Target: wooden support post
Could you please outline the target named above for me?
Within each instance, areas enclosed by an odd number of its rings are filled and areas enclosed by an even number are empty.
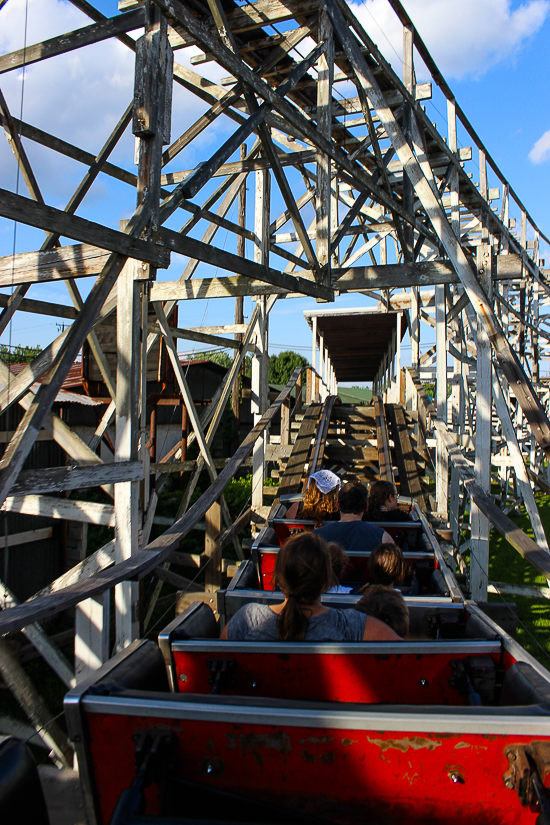
[[[326,154],[318,151],[317,157],[316,218],[316,253],[322,275],[322,282],[328,286],[331,284],[330,238],[331,234],[331,208],[332,204],[331,189],[331,158]],[[332,84],[334,72],[334,47],[332,25],[326,11],[320,7],[319,14],[319,27],[318,34],[319,42],[326,42],[328,47],[317,63],[317,128],[329,141],[331,137],[332,113]]]
[[[396,403],[401,403],[402,387],[401,356],[402,313],[400,311],[397,315],[396,346],[396,360],[395,369],[397,389]]]
[[[290,397],[283,402],[281,409],[280,441],[281,445],[290,445]]]
[[[302,372],[299,377],[296,384],[296,401],[295,405],[296,411],[301,411],[303,404],[303,380],[304,372]],[[307,402],[307,388],[306,390],[306,404]],[[310,374],[309,369],[306,374]],[[307,383],[307,376],[306,381]]]
[[[419,369],[420,353],[420,292],[418,287],[413,287],[411,291],[411,335],[412,357],[412,367],[417,370]]]
[[[143,463],[144,477],[140,485],[140,520],[139,543],[140,549],[148,543],[148,534],[144,538],[144,532],[147,528],[144,523],[144,516],[150,503],[151,485],[151,478],[149,470],[150,464],[150,453],[147,447],[150,436],[147,419],[147,401],[148,397],[147,386],[147,362],[148,356],[146,343],[140,343],[141,362],[140,367],[140,388],[138,402],[139,427],[138,456]],[[141,285],[141,308],[140,331],[147,337],[144,331],[147,330],[149,306],[149,282],[143,281]]]
[[[531,328],[532,350],[532,370],[533,380],[536,385],[540,382],[540,371],[538,325],[539,321],[539,300],[538,296],[539,290],[539,286],[537,281],[532,281],[532,288],[531,313],[531,321],[533,326]]]
[[[206,559],[205,578],[205,592],[212,593],[220,589],[221,583],[221,552],[217,552],[218,545],[221,533],[221,509],[220,502],[216,501],[205,514],[205,545],[204,554]]]
[[[138,154],[137,203],[141,204],[147,195],[152,198],[151,213],[148,230],[149,238],[155,239],[158,230],[159,216],[160,182],[163,145],[170,142],[172,79],[173,57],[167,34],[167,20],[157,6],[145,3],[145,34],[136,42],[136,60],[133,123],[133,134],[139,139]],[[138,449],[144,450],[142,426],[146,417],[138,402],[143,388],[141,341],[148,336],[142,328],[141,291],[137,282],[138,264],[130,259],[118,280],[117,297],[117,361],[115,461],[138,459]],[[141,523],[139,482],[121,482],[115,488],[116,547],[115,556],[117,563],[127,560],[138,552]],[[115,647],[118,652],[139,636],[139,584],[123,581],[115,587],[116,636]],[[156,278],[156,269],[139,264],[139,278]]]
[[[477,332],[477,356],[475,455],[475,481],[486,493],[490,494],[491,450],[492,372],[491,361],[491,345],[483,324],[478,317]],[[487,601],[488,572],[489,562],[489,534],[490,522],[472,500],[470,520],[471,524],[471,544],[470,577],[472,598],[478,601]],[[476,263],[481,284],[490,298],[492,285],[493,251],[491,244],[484,244],[477,247]]]
[[[403,27],[403,82],[408,91],[414,96],[415,75],[414,70],[414,28],[406,23]],[[406,262],[413,261],[414,235],[414,228],[409,224],[404,224],[402,233],[404,240],[403,257]],[[403,207],[413,213],[414,197],[414,186],[404,170],[403,175]],[[404,136],[408,143],[412,146],[412,120],[414,114],[409,103],[404,101],[403,110],[403,130]]]
[[[141,364],[140,336],[141,310],[139,283],[135,279],[138,263],[129,259],[118,279],[117,298],[117,343],[116,424],[115,461],[138,460],[139,409],[138,404],[140,384]],[[117,563],[127,560],[139,551],[139,481],[126,481],[115,484],[116,556]],[[116,651],[121,650],[139,636],[139,620],[138,607],[139,587],[137,583],[123,582],[115,587],[116,641]],[[99,638],[90,633],[88,639]],[[101,656],[101,650],[97,650],[97,657]]]
[[[232,414],[233,418],[232,427],[232,451],[235,452],[239,445],[239,435],[241,408],[240,399],[240,385],[244,371],[241,369],[234,380],[232,391]],[[238,225],[244,229],[246,225],[246,186],[247,178],[245,177],[239,190],[238,209]],[[244,324],[244,298],[240,296],[235,298],[235,324]],[[240,234],[237,238],[237,253],[240,257],[245,258],[245,236]],[[242,144],[240,148],[240,160],[244,162],[247,152],[247,148],[246,144]],[[241,333],[235,333],[234,338],[242,344],[244,335]]]
[[[459,191],[459,181],[457,168],[453,167],[450,176],[449,182],[451,213],[451,227],[456,237],[460,237]],[[456,105],[454,99],[447,99],[447,106],[448,132],[448,144],[451,151],[456,154],[458,150],[457,137],[456,114]]]
[[[256,300],[259,310],[255,333],[256,352],[252,360],[252,374],[251,383],[252,397],[251,410],[254,416],[254,424],[258,422],[268,406],[268,386],[267,379],[268,357],[268,313],[266,296],[258,296]],[[270,188],[270,171],[264,169],[256,172],[255,211],[255,233],[257,240],[255,247],[255,262],[265,266],[269,266]],[[265,446],[268,433],[264,432],[254,443],[253,453],[252,492],[252,509],[263,507],[263,488],[265,473]]]
[[[314,315],[312,318],[312,348],[311,365],[314,370],[317,368],[317,316]]]
[[[319,334],[319,365],[318,369],[320,382],[320,387],[321,399],[322,401],[324,397],[323,392],[323,383],[325,371],[325,366],[324,361],[325,355],[324,338],[323,334]]]
[[[445,290],[443,285],[437,285],[435,289],[436,321],[436,401],[438,418],[447,425],[447,357],[446,334]],[[448,506],[448,459],[446,447],[438,434],[436,445],[436,505],[439,516],[445,521],[447,520]]]
[[[110,656],[109,644],[110,616],[110,592],[108,590],[98,596],[87,599],[77,605],[75,613],[75,675],[78,682],[88,677],[93,671],[98,669]]]

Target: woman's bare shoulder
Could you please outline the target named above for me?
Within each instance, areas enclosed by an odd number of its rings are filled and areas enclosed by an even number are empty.
[[[402,641],[402,638],[391,628],[383,622],[369,615],[365,624],[365,628],[363,638],[364,641]]]

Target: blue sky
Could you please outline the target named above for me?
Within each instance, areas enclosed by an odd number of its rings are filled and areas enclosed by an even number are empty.
[[[550,0],[459,0],[405,0],[404,4],[474,128],[542,231],[549,235],[548,194],[550,179],[550,149],[549,60]],[[23,85],[20,71],[0,76],[0,83],[13,115],[18,117],[23,105],[23,119],[96,154],[131,98],[133,55],[118,43],[104,43],[27,68]],[[30,143],[27,148],[46,202],[62,209],[80,180],[85,168]],[[309,357],[311,347],[309,330],[302,315],[304,309],[318,307],[312,299],[278,301],[271,315],[270,329],[271,353],[293,347]],[[27,43],[32,43],[86,24],[86,17],[63,0],[28,0]],[[381,50],[400,75],[401,32],[385,0],[349,3]],[[83,216],[115,226],[133,210],[133,196],[126,186],[102,175],[78,212]],[[2,338],[4,342],[46,345],[57,334],[55,320],[22,313]],[[213,300],[180,305],[179,326],[199,326],[232,322],[232,301]],[[20,47],[24,33],[25,0],[9,0],[0,13],[0,53]],[[0,219],[0,255],[39,249],[45,234]],[[217,121],[216,128],[203,133],[200,144],[179,156],[172,169],[190,169],[212,152],[218,142],[233,130],[232,123]],[[183,131],[202,112],[202,104],[176,88],[172,138]],[[5,141],[0,143],[0,186],[15,191],[17,177],[14,159]],[[62,303],[70,303],[63,283],[32,288],[29,297]],[[133,171],[133,140],[128,133],[114,154],[113,161]],[[439,122],[445,111],[442,97],[425,102],[430,119]],[[337,307],[366,305],[368,301],[362,295],[339,298]],[[117,12],[116,1],[101,0],[95,4],[109,17]],[[179,258],[162,277],[177,278],[186,262]],[[204,74],[217,81],[227,72],[207,63]],[[431,332],[423,326],[423,343],[430,344]],[[201,268],[204,278],[215,274],[211,267]],[[217,243],[229,244],[222,229]],[[246,299],[245,313],[251,313],[251,300]],[[187,62],[182,51],[175,55],[180,62]],[[418,65],[418,81],[427,79]],[[211,189],[207,188],[196,198],[198,203]],[[550,249],[542,249],[550,267]],[[460,132],[459,143],[471,145]],[[253,193],[253,179],[249,179],[250,200]],[[27,194],[22,180],[18,191]],[[80,282],[81,291],[86,292],[87,284]]]

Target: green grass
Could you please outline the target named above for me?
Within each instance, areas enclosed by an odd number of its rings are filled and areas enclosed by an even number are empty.
[[[540,599],[521,596],[489,594],[489,601],[496,602],[508,601],[517,604],[518,619],[517,640],[542,664],[550,670],[550,601],[542,597]],[[491,532],[490,547],[489,580],[498,582],[528,586],[547,586],[546,578],[529,563],[497,532]],[[550,495],[536,492],[535,496],[546,535],[550,535]],[[510,514],[510,518],[530,537],[534,538],[529,519],[523,506],[520,514]]]

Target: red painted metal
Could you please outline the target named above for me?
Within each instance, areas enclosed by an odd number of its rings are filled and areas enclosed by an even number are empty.
[[[261,548],[258,551],[258,558],[260,574],[260,583],[261,589],[268,591],[273,591],[274,589],[273,579],[278,549],[274,548],[267,549]]]
[[[503,735],[444,734],[315,727],[299,727],[217,721],[173,719],[127,715],[87,714],[91,754],[103,825],[107,824],[119,795],[135,777],[133,732],[137,729],[173,730],[178,738],[177,771],[180,778],[209,787],[229,791],[345,825],[389,825],[395,823],[461,825],[534,825],[537,815],[522,806],[515,791],[506,789],[502,777],[509,765],[504,752],[511,739]],[[148,813],[159,813],[163,788],[155,783],[148,791]],[[533,737],[516,735],[513,742],[527,744]]]
[[[351,586],[358,586],[371,580],[369,565],[370,554],[353,553],[349,557],[349,561],[340,578],[341,582]],[[275,589],[273,584],[276,559],[279,548],[261,547],[256,550],[260,574],[261,589],[271,591]],[[409,559],[406,563],[407,571],[404,583],[406,585],[411,584],[414,575],[413,564]],[[433,569],[437,569],[437,562],[434,558],[431,563]]]
[[[298,700],[427,705],[466,705],[466,700],[450,682],[453,672],[450,662],[459,659],[466,660],[471,653],[453,654],[444,651],[440,653],[384,655],[358,653],[286,654],[263,652],[233,652],[220,643],[220,652],[200,652],[191,649],[173,652],[179,693],[208,694],[213,688],[208,682],[211,672],[208,661],[232,659],[235,663],[232,673],[232,686],[221,693],[245,696],[256,696]],[[495,654],[493,658],[497,667],[500,657]]]

